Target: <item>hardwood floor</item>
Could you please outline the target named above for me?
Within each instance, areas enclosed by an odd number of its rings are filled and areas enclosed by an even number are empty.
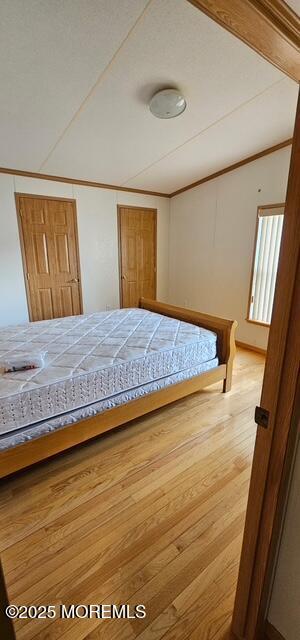
[[[221,382],[106,435],[2,482],[0,486],[0,548],[10,602],[16,604],[49,604],[56,605],[110,603],[145,604],[147,618],[126,620],[72,619],[15,620],[16,640],[135,640],[223,640],[227,639],[236,582],[253,447],[256,430],[253,419],[255,405],[259,402],[264,360],[260,354],[240,349],[235,362],[233,388],[229,394],[220,394]]]

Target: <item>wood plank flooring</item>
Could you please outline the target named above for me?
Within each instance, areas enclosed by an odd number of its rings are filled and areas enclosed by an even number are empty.
[[[0,549],[10,602],[16,604],[120,604],[145,604],[146,619],[65,619],[15,620],[17,640],[210,640],[227,639],[234,598],[252,455],[256,430],[253,419],[255,405],[259,402],[264,363],[263,355],[240,349],[235,362],[233,388],[229,394],[221,394],[221,382],[121,428],[0,483]]]

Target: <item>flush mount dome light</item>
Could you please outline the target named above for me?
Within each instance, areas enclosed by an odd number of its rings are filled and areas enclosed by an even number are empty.
[[[186,106],[186,101],[182,94],[178,90],[174,89],[165,89],[157,92],[151,99],[149,105],[150,110],[152,114],[156,117],[165,119],[172,118],[179,116],[185,110]]]

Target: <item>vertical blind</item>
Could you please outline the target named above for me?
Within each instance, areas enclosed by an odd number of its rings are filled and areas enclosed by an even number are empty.
[[[284,206],[277,206],[269,209],[263,208],[258,210],[258,223],[253,272],[249,314],[249,319],[259,322],[270,324],[271,319],[280,247],[284,214]]]

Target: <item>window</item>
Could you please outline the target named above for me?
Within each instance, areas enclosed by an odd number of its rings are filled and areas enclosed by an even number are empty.
[[[248,314],[248,320],[254,322],[269,325],[271,321],[273,303],[281,239],[284,213],[284,204],[278,205],[271,205],[258,208],[258,215],[255,244]]]

